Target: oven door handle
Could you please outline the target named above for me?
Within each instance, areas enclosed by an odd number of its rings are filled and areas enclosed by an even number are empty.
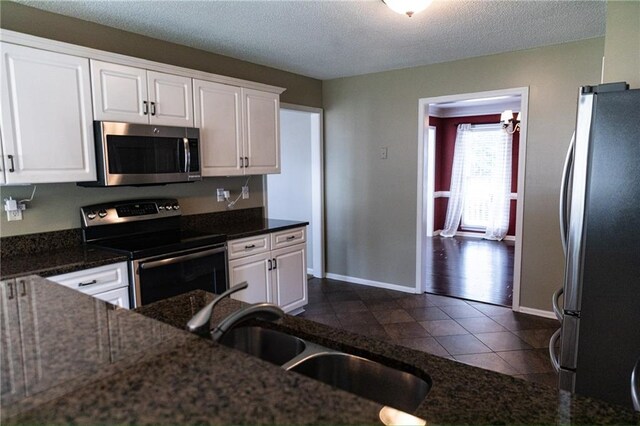
[[[154,261],[144,262],[139,264],[139,269],[146,270],[169,265],[186,261],[200,258],[208,256],[214,254],[224,252],[226,249],[222,247],[212,249],[173,257]]]

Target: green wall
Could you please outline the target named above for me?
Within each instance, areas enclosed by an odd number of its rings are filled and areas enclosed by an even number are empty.
[[[325,81],[323,88],[326,127],[325,132],[327,272],[410,287],[415,285],[418,124],[418,99],[423,98],[529,86],[529,117],[527,141],[526,180],[524,188],[524,219],[521,288],[521,305],[549,311],[552,292],[561,285],[564,259],[560,243],[557,210],[561,170],[575,122],[578,86],[599,83],[604,39],[598,38],[585,41],[374,74]],[[379,147],[389,147],[387,160],[379,160]]]

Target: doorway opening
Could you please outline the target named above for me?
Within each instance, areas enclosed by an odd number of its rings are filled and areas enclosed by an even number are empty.
[[[281,173],[264,176],[265,200],[265,213],[269,218],[310,222],[307,231],[307,274],[317,278],[323,278],[325,273],[324,266],[324,243],[323,148],[323,109],[281,103],[280,114]]]
[[[528,87],[421,99],[419,103],[418,201],[417,211],[416,266],[416,291],[440,294],[519,309],[520,272],[522,243],[522,216],[524,188],[528,93]],[[501,123],[501,114],[507,109],[520,114],[520,127],[514,131],[513,125],[505,130]]]

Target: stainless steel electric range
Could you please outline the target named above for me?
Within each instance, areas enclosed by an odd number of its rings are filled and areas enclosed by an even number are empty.
[[[84,242],[88,245],[125,254],[129,257],[129,269],[131,306],[136,307],[197,289],[220,294],[227,289],[227,272],[226,235],[201,233],[180,229],[181,209],[177,199],[146,199],[144,200],[131,200],[86,206],[81,208],[81,217]]]

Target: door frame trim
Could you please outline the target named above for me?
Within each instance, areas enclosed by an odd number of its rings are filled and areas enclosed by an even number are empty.
[[[425,136],[429,134],[424,130],[429,128],[429,105],[438,103],[460,101],[472,99],[512,95],[520,95],[521,111],[520,136],[518,158],[518,187],[516,205],[516,237],[514,253],[514,266],[512,306],[513,311],[520,311],[520,295],[523,237],[523,219],[525,188],[526,148],[528,124],[528,110],[529,86],[496,90],[425,98],[420,98],[418,102],[418,171],[417,175],[416,256],[416,277],[415,288],[416,292],[423,293],[425,289],[423,278],[423,249],[426,236],[425,234],[427,215],[427,201],[424,195],[424,179],[426,170],[424,162],[425,154]]]
[[[321,278],[325,278],[325,238],[324,183],[324,109],[281,102],[280,109],[311,113],[311,139],[312,207],[312,217],[310,223],[310,233],[312,237],[313,251],[313,273],[314,277]],[[263,175],[263,202],[266,216],[268,210],[267,175]]]

